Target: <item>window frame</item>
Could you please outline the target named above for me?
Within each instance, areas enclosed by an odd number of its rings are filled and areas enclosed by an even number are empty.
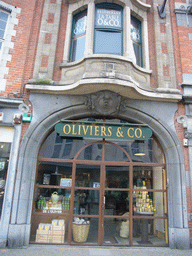
[[[138,42],[131,37],[132,44],[134,44],[134,43],[138,45],[139,45],[139,52],[140,56],[139,57],[139,61],[140,63],[137,62],[137,57],[133,46],[134,56],[135,54],[136,63],[138,66],[143,67],[143,51],[142,47],[143,49],[142,36],[142,21],[141,21],[135,17],[135,16],[131,14],[130,30],[132,26],[132,20],[137,23],[139,27],[140,41]]]
[[[103,54],[94,54],[94,36],[95,14],[95,8],[97,4],[102,4],[101,1],[97,1],[79,0],[78,3],[70,3],[68,10],[67,24],[65,42],[63,60],[61,65],[64,69],[65,66],[74,65],[78,62],[91,58],[97,57]],[[123,40],[122,55],[116,55],[108,54],[110,58],[123,58],[125,61],[132,62],[135,68],[140,70],[141,69],[151,72],[150,68],[149,53],[148,23],[147,14],[151,7],[151,5],[142,2],[138,3],[139,5],[133,3],[131,6],[128,5],[126,0],[122,0],[115,3],[122,8],[123,12],[122,18],[123,20]],[[87,34],[86,38],[85,47],[84,57],[80,60],[76,62],[71,62],[70,58],[71,48],[71,35],[73,20],[73,16],[79,12],[84,10],[87,9]],[[142,35],[142,59],[143,63],[142,67],[137,65],[136,63],[132,45],[130,30],[131,15],[132,15],[141,21]],[[110,0],[106,2],[109,4],[113,4]]]
[[[0,51],[0,60],[1,58],[4,46],[5,38],[6,38],[6,34],[8,26],[10,16],[11,12],[11,10],[7,8],[4,8],[4,7],[0,5],[0,12],[6,13],[7,15],[6,26],[5,24],[4,34],[2,38],[0,36],[0,44],[1,42]],[[2,28],[1,30],[3,30]]]
[[[93,49],[93,54],[114,54],[116,55],[123,56],[123,7],[117,4],[107,3],[100,3],[95,5],[95,9],[94,26],[94,32]],[[121,40],[120,44],[121,52],[120,54],[112,53],[97,53],[96,50],[96,32],[98,31],[107,32],[120,33],[121,35]],[[99,9],[106,9],[104,10],[110,9],[111,11],[111,9],[120,11],[121,19],[121,27],[119,28],[105,27],[100,26],[100,27],[96,25],[97,14],[97,10]]]
[[[85,43],[86,41],[86,29],[84,35],[83,33],[75,37],[73,37],[73,31],[75,27],[76,22],[78,19],[79,18],[82,16],[83,17],[87,17],[87,9],[86,9],[82,11],[77,13],[77,14],[73,16],[72,26],[71,33],[71,40],[70,55],[70,62],[79,61],[77,60],[82,59],[80,58],[76,59],[75,57],[75,60],[73,55],[74,49],[73,45],[74,41],[78,38],[82,38],[85,37]],[[85,51],[85,46],[84,48],[84,53]]]

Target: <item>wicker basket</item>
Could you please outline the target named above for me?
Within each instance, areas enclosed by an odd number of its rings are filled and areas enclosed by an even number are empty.
[[[74,242],[86,242],[87,240],[88,235],[89,231],[90,224],[77,224],[73,223],[72,226],[73,234],[73,238]]]

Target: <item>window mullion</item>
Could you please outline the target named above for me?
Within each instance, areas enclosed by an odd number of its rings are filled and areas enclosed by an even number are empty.
[[[88,4],[87,21],[87,27],[86,36],[85,47],[85,51],[84,56],[93,54],[93,44],[94,28],[94,17],[95,9],[95,5],[94,3],[90,3]]]

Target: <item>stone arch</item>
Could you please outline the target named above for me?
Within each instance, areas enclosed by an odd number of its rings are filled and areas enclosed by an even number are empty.
[[[36,169],[38,153],[41,145],[46,137],[57,123],[62,119],[75,119],[97,115],[93,110],[89,108],[83,103],[63,109],[59,109],[44,117],[41,121],[35,120],[28,129],[24,137],[21,145],[16,179],[14,200],[12,210],[11,222],[9,232],[9,240],[13,247],[14,246],[14,240],[18,247],[29,244],[30,230],[30,225]],[[141,106],[132,106],[131,101],[118,113],[116,113],[115,118],[130,120],[135,122],[148,124],[163,148],[166,158],[168,185],[169,186],[168,193],[169,226],[169,241],[170,247],[184,247],[189,241],[189,233],[187,219],[186,190],[185,184],[184,163],[182,147],[176,134],[168,125],[154,115],[153,116],[144,112],[141,108]],[[20,243],[18,246],[18,234],[20,234]]]

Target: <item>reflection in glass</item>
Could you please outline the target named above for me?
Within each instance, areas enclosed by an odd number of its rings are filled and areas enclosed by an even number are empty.
[[[87,23],[87,14],[88,13],[84,12],[79,15],[79,14],[74,17],[72,33],[72,40],[71,61],[75,61],[78,60],[84,56],[85,44],[86,33]]]
[[[100,194],[98,190],[75,190],[74,207],[74,214],[76,215],[80,214],[81,215],[99,215],[99,198]]]
[[[125,153],[120,149],[116,146],[112,144],[107,144],[106,142],[105,147],[105,161],[121,161],[128,162],[129,160]]]
[[[98,143],[90,145],[83,150],[79,155],[77,158],[77,159],[82,160],[92,160],[101,161],[102,159],[102,143]],[[85,146],[88,142],[91,143],[91,141],[86,139],[82,141],[86,144],[84,144]]]
[[[83,147],[95,141],[96,140],[81,138],[63,138],[56,134],[55,130],[47,137],[40,150],[39,155],[40,158],[52,158],[69,159],[73,159],[79,150]],[[124,149],[129,155],[133,162],[158,163],[164,163],[164,156],[161,148],[153,138],[149,139],[141,142],[135,141],[118,141],[114,143],[118,145]],[[79,160],[95,160],[97,161],[102,160],[102,141],[101,143],[90,145],[81,152],[78,157]],[[106,147],[105,154],[105,161],[111,161],[128,162],[129,160],[125,153],[119,148],[112,144],[106,143],[105,146]]]

